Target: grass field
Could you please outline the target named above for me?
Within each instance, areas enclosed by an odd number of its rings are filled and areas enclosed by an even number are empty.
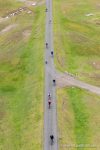
[[[82,0],[78,0],[77,2],[73,0],[57,0],[59,1],[54,1],[53,5],[54,5],[53,13],[54,15],[54,43],[56,56],[56,60],[55,60],[58,68],[62,71],[67,71],[74,74],[78,76],[78,78],[87,82],[95,85],[100,86],[100,56],[99,58],[100,52],[100,41],[99,43],[100,35],[100,23],[99,0],[88,0],[84,1]]]
[[[54,29],[54,41],[55,59],[56,67],[62,72],[66,71],[78,76],[77,78],[94,85],[100,86],[100,41],[99,43],[100,35],[100,14],[99,10],[100,6],[99,4],[99,0],[85,0],[87,1],[80,0],[76,1],[72,0],[54,0],[53,3],[53,7]],[[59,142],[60,150],[92,150],[92,149],[96,150],[100,149],[100,143],[99,145],[100,137],[100,118],[99,120],[100,112],[100,96],[99,96],[77,88],[62,88],[64,89],[59,88],[57,91],[57,98],[58,120]],[[84,146],[80,148],[81,144]]]
[[[59,143],[60,149],[67,150],[71,149],[72,150],[93,150],[91,149],[98,150],[100,147],[100,143],[99,145],[100,137],[100,118],[99,120],[100,112],[100,97],[90,93],[77,88],[69,88],[67,89],[58,89],[57,93],[58,97],[57,96],[58,104],[58,111],[59,109],[58,116],[58,120],[59,138]],[[78,148],[82,143],[83,147],[82,148]],[[76,145],[76,149],[75,147]]]
[[[5,29],[0,36],[0,150],[38,150],[42,149],[43,129],[43,79],[44,81],[43,74],[43,66],[44,34],[44,23],[45,25],[44,18],[45,18],[44,5],[33,7],[26,7],[28,9],[12,17],[10,17],[6,20],[0,22],[0,32]],[[20,7],[24,7],[24,3],[19,2],[14,0],[8,0],[4,1],[0,0],[0,13],[1,17],[10,14],[10,12],[15,11]],[[11,25],[17,25],[13,28],[11,28]],[[26,11],[32,10],[30,14]],[[10,29],[8,30],[7,26],[10,26]]]

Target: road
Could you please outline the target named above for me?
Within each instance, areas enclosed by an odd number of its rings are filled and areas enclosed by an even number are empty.
[[[58,143],[57,126],[57,121],[56,104],[56,86],[53,85],[53,79],[57,79],[57,84],[61,84],[58,82],[62,82],[60,83],[64,85],[62,86],[74,86],[82,88],[88,90],[97,94],[100,94],[100,88],[98,87],[93,86],[78,80],[71,76],[67,74],[64,74],[56,72],[54,64],[54,56],[51,56],[51,52],[52,50],[54,54],[53,43],[53,26],[52,9],[52,0],[46,0],[46,6],[47,10],[46,15],[46,26],[45,39],[45,43],[49,43],[48,44],[45,49],[45,60],[43,61],[47,61],[47,65],[45,62],[45,89],[44,106],[44,150],[58,150]],[[52,100],[51,107],[49,110],[48,105],[48,95],[49,91],[51,94],[51,98]],[[55,144],[51,145],[50,140],[50,135],[54,135],[54,143]]]
[[[44,150],[58,150],[58,146],[57,129],[57,121],[56,104],[56,87],[57,86],[53,85],[53,79],[55,79],[55,73],[54,60],[54,56],[51,55],[51,52],[52,50],[54,54],[53,47],[53,35],[52,26],[53,22],[52,17],[52,0],[46,0],[46,7],[48,11],[46,13],[46,30],[45,39],[45,43],[48,43],[47,47],[45,49],[45,61],[47,61],[47,64],[45,64],[45,92],[44,109]],[[51,108],[49,110],[48,105],[48,95],[49,91],[51,94],[51,100],[52,100],[51,104]],[[50,135],[54,135],[54,142],[51,146]],[[52,71],[52,75],[49,71],[47,70],[51,70]]]
[[[56,76],[57,86],[62,86],[63,87],[70,86],[75,87],[73,86],[77,87],[87,90],[96,94],[100,95],[100,87],[97,87],[84,82],[77,79],[78,78],[73,77],[67,73],[68,74],[64,73],[60,73],[59,71],[56,71],[55,76]]]

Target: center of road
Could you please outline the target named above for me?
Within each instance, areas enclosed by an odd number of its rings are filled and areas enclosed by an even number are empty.
[[[57,128],[57,121],[56,104],[56,84],[55,75],[54,58],[53,41],[53,35],[52,26],[53,22],[52,15],[52,0],[46,0],[46,26],[45,43],[45,76],[45,90],[44,111],[44,150],[58,150],[58,145]],[[47,70],[51,70],[52,71],[52,75],[49,71]]]

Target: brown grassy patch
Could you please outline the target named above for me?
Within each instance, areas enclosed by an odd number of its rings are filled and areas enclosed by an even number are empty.
[[[21,7],[15,10],[11,10],[13,11],[8,12],[3,16],[1,17],[5,18],[8,17],[8,18],[21,14],[23,12],[24,12],[28,13],[29,11],[30,10],[32,14],[32,11],[27,7]]]
[[[88,43],[90,41],[89,38],[82,34],[80,34],[76,32],[68,32],[68,34],[71,40],[76,43]]]
[[[9,31],[13,29],[17,26],[17,24],[14,24],[7,26],[3,29],[0,31],[0,34],[2,34]]]
[[[24,41],[27,41],[29,38],[31,34],[31,30],[24,30],[22,33]]]
[[[100,61],[93,61],[95,62],[91,62],[91,64],[95,69],[100,70]]]

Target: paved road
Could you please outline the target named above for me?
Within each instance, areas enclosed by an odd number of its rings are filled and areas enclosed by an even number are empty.
[[[84,82],[79,80],[74,77],[71,77],[70,75],[58,72],[56,72],[55,77],[56,75],[57,85],[62,85],[62,87],[71,86],[73,86],[85,89],[89,91],[97,94],[100,95],[100,87],[97,87]]]
[[[47,48],[45,50],[45,61],[49,62],[46,64],[45,65],[45,93],[44,112],[44,150],[58,150],[58,146],[57,129],[57,121],[56,104],[56,86],[53,85],[53,79],[55,79],[55,73],[54,62],[54,58],[55,57],[51,56],[51,51],[53,51],[53,38],[52,23],[53,25],[52,16],[52,0],[46,0],[46,8],[49,10],[46,13],[46,33],[45,38],[46,36],[45,42],[49,43],[48,44]],[[49,91],[51,94],[51,98],[52,100],[51,107],[49,110],[48,105],[48,95]],[[52,146],[51,144],[50,137],[53,133],[54,137],[54,142]],[[47,70],[51,70],[52,71],[52,75],[49,71]]]
[[[53,22],[52,17],[52,0],[46,0],[46,8],[49,10],[46,13],[46,27],[45,44],[46,42],[48,43],[48,47],[45,50],[45,61],[47,61],[47,64],[45,64],[45,93],[44,110],[44,150],[58,150],[58,144],[57,127],[57,122],[56,105],[56,86],[54,86],[52,81],[53,79],[57,79],[57,81],[60,81],[64,83],[64,85],[68,85],[80,87],[95,93],[100,94],[100,88],[96,87],[93,86],[82,82],[83,81],[79,81],[76,79],[67,75],[61,73],[57,73],[55,70],[54,63],[54,57],[51,56],[51,51],[53,51],[53,35],[52,26]],[[49,91],[51,94],[52,102],[50,110],[48,107],[48,95]],[[50,135],[53,134],[55,138],[54,143],[55,144],[51,145],[50,140]]]
[[[55,73],[54,62],[54,58],[55,57],[51,56],[51,51],[53,51],[53,39],[52,22],[53,24],[52,17],[52,0],[46,0],[46,8],[49,10],[46,13],[46,27],[45,44],[47,41],[48,45],[47,48],[45,50],[45,61],[49,62],[46,64],[45,65],[45,93],[44,110],[44,150],[58,150],[57,129],[57,122],[56,105],[56,86],[53,85],[53,81],[51,80],[55,79]],[[52,100],[51,107],[49,110],[48,105],[48,95],[49,91],[51,94],[51,98]],[[54,134],[54,142],[52,146],[50,140],[50,135]],[[51,70],[52,71],[52,75],[49,71],[47,70]]]

